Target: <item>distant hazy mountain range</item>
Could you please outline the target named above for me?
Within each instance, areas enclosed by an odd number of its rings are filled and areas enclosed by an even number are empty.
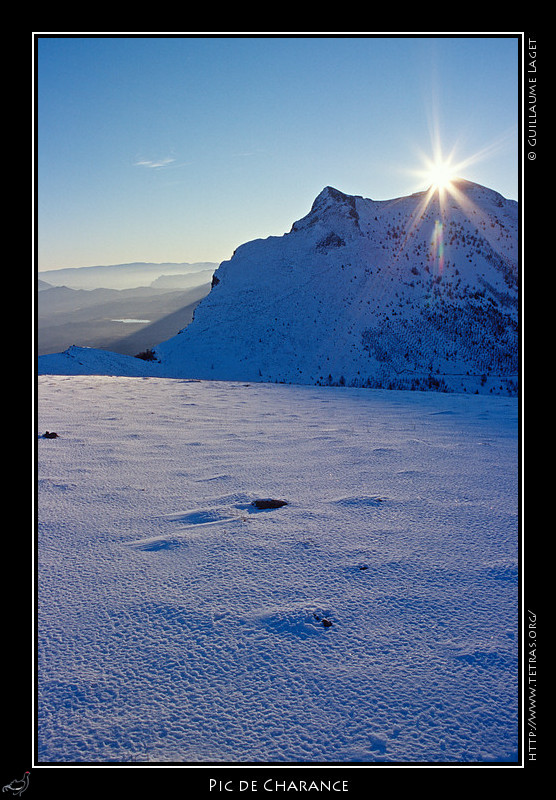
[[[88,289],[105,288],[122,289],[149,286],[156,280],[162,276],[191,275],[205,271],[213,271],[217,268],[218,264],[211,262],[181,263],[155,263],[137,262],[128,264],[106,265],[58,269],[38,272],[38,278],[52,286],[64,286],[75,289]]]
[[[134,355],[174,335],[191,322],[196,305],[209,292],[213,273],[218,264],[203,262],[198,264],[131,264],[63,269],[38,273],[37,289],[37,354],[57,353],[74,344]]]

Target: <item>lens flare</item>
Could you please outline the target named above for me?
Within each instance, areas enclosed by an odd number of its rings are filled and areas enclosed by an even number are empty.
[[[432,237],[430,259],[431,264],[436,267],[439,275],[442,276],[444,268],[444,226],[443,222],[437,219],[435,222]]]

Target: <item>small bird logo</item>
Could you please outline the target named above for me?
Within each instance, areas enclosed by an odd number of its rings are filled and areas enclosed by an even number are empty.
[[[4,792],[9,791],[15,796],[19,796],[27,789],[29,782],[29,778],[30,772],[26,771],[23,776],[22,780],[14,780],[10,783],[3,786],[2,791]]]

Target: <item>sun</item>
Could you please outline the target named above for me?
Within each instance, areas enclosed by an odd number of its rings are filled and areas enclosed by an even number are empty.
[[[449,190],[457,176],[454,166],[449,160],[443,160],[439,159],[432,162],[425,172],[426,179],[430,187],[434,190],[444,191]]]

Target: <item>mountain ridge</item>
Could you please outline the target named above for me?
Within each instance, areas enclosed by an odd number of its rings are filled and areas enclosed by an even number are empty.
[[[404,197],[377,201],[327,186],[316,196],[307,215],[294,222],[287,234],[246,242],[215,270],[212,289],[196,308],[193,321],[182,332],[155,347],[153,374],[185,378],[342,385],[387,388],[517,393],[519,347],[518,204],[494,191],[469,181],[457,180],[446,192],[431,189]]]
[[[213,290],[198,307],[192,324],[181,334],[155,348],[164,370],[186,371],[189,377],[312,383],[334,383],[395,388],[441,388],[454,391],[476,390],[477,378],[486,386],[491,375],[501,379],[496,391],[512,390],[518,372],[517,355],[517,204],[480,185],[462,181],[453,185],[453,194],[427,191],[385,202],[345,194],[328,185],[318,194],[308,214],[294,223],[286,235],[244,243],[216,270]]]

